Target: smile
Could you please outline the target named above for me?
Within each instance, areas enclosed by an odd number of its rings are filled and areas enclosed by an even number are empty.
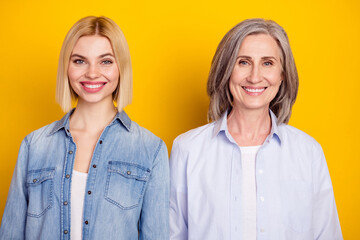
[[[87,87],[85,88],[95,89],[103,86],[105,83],[99,84],[87,84],[83,83],[83,86]]]
[[[100,91],[106,84],[106,82],[81,82],[81,86],[82,85],[84,90],[90,93],[94,93]]]
[[[252,93],[260,93],[264,91],[265,91],[266,87],[262,88],[253,88],[241,87],[246,91]]]

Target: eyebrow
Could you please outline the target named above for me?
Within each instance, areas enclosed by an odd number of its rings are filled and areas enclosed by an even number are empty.
[[[77,57],[82,59],[86,59],[87,58],[79,54],[74,53],[76,54],[72,54],[71,57],[72,58]],[[104,53],[106,54],[102,54],[97,58],[102,58],[108,56],[114,57],[113,54],[109,53]]]
[[[107,53],[100,55],[99,58],[102,58],[108,56],[114,57],[113,54],[109,53]]]
[[[248,59],[252,59],[250,56],[242,55],[239,56],[235,59],[243,58]],[[263,59],[272,59],[277,60],[275,57],[271,56],[264,56],[260,58]]]

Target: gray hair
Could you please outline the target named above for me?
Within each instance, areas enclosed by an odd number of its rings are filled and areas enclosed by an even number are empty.
[[[208,114],[209,121],[215,121],[219,119],[225,111],[232,109],[232,105],[233,97],[229,88],[229,82],[236,60],[239,49],[243,41],[247,36],[257,34],[267,34],[273,37],[281,50],[281,61],[284,78],[277,94],[274,99],[270,102],[270,108],[278,118],[278,124],[283,123],[288,123],[291,115],[292,107],[296,99],[298,88],[298,76],[295,63],[287,35],[283,28],[274,21],[257,18],[253,19],[248,19],[241,22],[231,29],[223,38],[218,46],[215,54],[213,58],[207,84],[207,92],[210,98],[210,102]]]

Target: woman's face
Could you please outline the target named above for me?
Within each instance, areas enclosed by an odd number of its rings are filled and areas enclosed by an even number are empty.
[[[112,103],[112,94],[115,90],[118,84],[119,78],[119,71],[116,63],[114,54],[109,40],[105,37],[95,35],[93,36],[86,36],[79,38],[72,51],[68,68],[68,75],[70,84],[72,88],[77,94],[79,98],[79,102],[84,101],[90,103],[95,103],[104,101],[108,101]]]
[[[270,103],[276,95],[279,89],[282,79],[282,67],[280,59],[281,51],[275,40],[270,35],[264,34],[248,35],[241,44],[233,71],[230,78],[229,85],[230,91],[233,97],[233,109],[235,110],[268,109]]]

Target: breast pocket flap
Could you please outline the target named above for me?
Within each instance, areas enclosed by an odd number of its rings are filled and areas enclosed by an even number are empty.
[[[139,165],[130,163],[120,162],[110,161],[108,167],[108,171],[110,172],[117,173],[125,177],[142,181],[147,181],[151,171],[147,168],[145,168]]]
[[[27,184],[29,187],[38,185],[45,181],[53,178],[55,173],[55,168],[45,168],[47,169],[32,170],[28,172],[27,179]]]

